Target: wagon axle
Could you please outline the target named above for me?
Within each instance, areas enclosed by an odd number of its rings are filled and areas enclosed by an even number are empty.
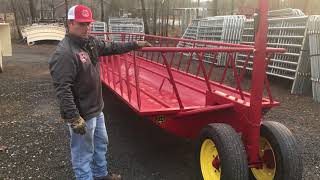
[[[262,159],[264,164],[266,164],[266,167],[270,169],[276,168],[275,167],[275,165],[274,158],[272,150],[268,149],[269,150],[266,150],[265,149],[264,154]]]
[[[220,160],[218,156],[213,156],[214,158],[212,162],[212,166],[216,169],[219,169],[220,167]]]

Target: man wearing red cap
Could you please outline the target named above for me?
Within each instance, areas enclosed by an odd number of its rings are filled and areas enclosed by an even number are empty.
[[[49,66],[55,89],[60,105],[61,116],[69,126],[71,137],[71,153],[73,169],[77,180],[120,180],[121,176],[108,172],[106,156],[108,140],[104,117],[102,110],[104,105],[102,97],[102,90],[100,76],[100,70],[98,57],[116,54],[121,54],[147,46],[151,46],[147,41],[140,41],[125,43],[107,43],[90,36],[89,32],[90,28],[90,23],[94,21],[92,18],[92,11],[88,7],[81,5],[75,5],[69,9],[68,16],[68,32],[65,37],[59,44],[49,61]]]

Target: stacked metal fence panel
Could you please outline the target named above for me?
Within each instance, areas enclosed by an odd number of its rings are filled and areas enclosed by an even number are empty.
[[[312,83],[313,97],[316,102],[320,102],[320,16],[310,16],[308,24],[308,29],[310,48],[311,70],[311,79]]]
[[[198,33],[197,36],[197,40],[219,41],[223,41],[224,28],[225,26],[224,25],[225,17],[221,16],[217,16],[215,17],[209,17],[205,19],[202,19],[199,23]],[[224,54],[220,53],[217,56],[217,64],[221,64],[222,62],[220,61],[224,61],[226,56]],[[205,54],[205,58],[208,59],[212,58],[211,55],[212,54]],[[197,46],[202,46],[198,44],[197,44]],[[194,57],[194,59],[197,59],[197,57]],[[212,47],[214,46],[210,46],[208,47]]]
[[[228,16],[226,17],[224,22],[223,27],[222,41],[225,42],[230,43],[234,43],[239,44],[240,42],[243,31],[244,21],[245,23],[246,18],[245,16],[237,15],[235,16]]]
[[[182,38],[187,39],[189,39],[196,40],[198,35],[199,26],[200,20],[196,19],[197,20],[192,20],[192,21],[185,31],[182,37]],[[192,43],[179,42],[177,46],[180,47],[191,47],[193,46]]]
[[[185,32],[185,31],[192,20],[196,19],[200,17],[203,18],[207,17],[208,11],[208,9],[206,8],[177,8],[173,9],[175,14],[179,16],[178,17],[179,26],[181,26],[181,32]]]
[[[217,41],[231,43],[240,43],[241,37],[242,37],[243,27],[246,17],[241,15],[232,15],[230,16],[218,16],[205,18],[198,20],[193,20],[192,22],[186,30],[182,37],[186,39],[200,40],[213,41]],[[219,54],[217,61],[217,65],[225,65],[226,61],[226,56],[223,54]],[[194,46],[192,43],[187,44],[182,42],[177,45],[180,47],[190,47]],[[199,44],[194,45],[198,47],[202,46]]]
[[[108,24],[109,26],[109,32],[119,32],[136,33],[144,33],[144,24],[142,19],[136,18],[118,18],[110,17],[109,20]],[[122,41],[121,35],[112,35],[112,37],[111,37],[113,41]]]
[[[230,16],[220,16],[204,18],[204,19],[193,20],[184,33],[182,37],[186,39],[191,39],[216,41],[220,41],[232,43],[239,43],[241,39],[241,35],[243,27],[244,21],[246,20],[245,16],[239,15],[234,15]]]
[[[286,9],[270,11],[269,12],[268,47],[283,48],[288,52],[281,54],[276,54],[271,57],[267,69],[267,74],[285,79],[291,80],[292,84],[291,93],[296,94],[304,94],[310,92],[312,86],[314,101],[320,102],[320,16],[306,16],[300,9]],[[210,17],[198,20],[193,20],[185,32],[182,38],[200,40],[218,41],[232,43],[238,43],[250,45],[254,45],[255,23],[253,19],[246,20],[244,16],[218,16],[214,17]],[[240,69],[245,65],[247,54],[237,54],[237,65]],[[217,61],[217,65],[225,65],[226,57],[222,54],[218,54]],[[249,72],[252,71],[253,61],[252,54],[246,67]],[[183,47],[201,46],[201,44],[191,44],[179,43],[178,46]],[[206,57],[211,58],[210,53]]]
[[[222,41],[224,22],[224,17],[218,17],[214,18],[202,19],[199,23],[197,38],[199,40],[219,41]]]
[[[267,70],[267,74],[291,80],[293,80],[293,84],[292,86],[291,93],[297,94],[301,94],[309,91],[311,86],[310,75],[310,63],[308,55],[309,47],[308,39],[307,34],[307,26],[308,16],[302,16],[300,17],[274,18],[269,19],[268,42],[268,47],[283,48],[287,49],[287,52],[283,54],[276,54],[272,57],[270,57],[270,61]],[[250,45],[254,45],[254,20],[246,20],[244,30],[241,43]],[[245,63],[245,59],[246,55],[240,53],[237,58],[237,67],[243,67]],[[253,63],[252,58],[251,58],[247,67],[247,70],[251,71]]]
[[[101,22],[97,21],[92,23],[91,24],[91,32],[106,32],[106,24],[105,22]],[[97,38],[105,40],[106,39],[106,35],[96,35]]]
[[[244,23],[247,17],[239,15],[234,15],[236,16],[227,16],[224,18],[223,29],[222,37],[221,41],[223,42],[230,43],[238,44],[240,43],[243,31]],[[218,59],[217,64],[220,65],[225,65],[227,61],[227,54],[223,54],[222,53],[221,58]]]
[[[269,18],[273,18],[288,17],[294,17],[305,16],[305,15],[300,9],[296,9],[289,8],[285,9],[281,9],[277,10],[269,11]]]

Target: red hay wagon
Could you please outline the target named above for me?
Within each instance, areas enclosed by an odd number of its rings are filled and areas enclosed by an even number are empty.
[[[140,34],[118,33],[95,33],[104,34],[108,37],[115,36],[120,36],[124,42],[143,39],[152,43],[155,47],[145,48],[127,54],[101,57],[101,78],[104,84],[109,88],[132,109],[141,116],[145,117],[158,126],[176,135],[197,140],[197,178],[206,180],[221,179],[232,180],[230,179],[244,180],[250,177],[263,180],[280,179],[286,180],[301,179],[302,173],[302,163],[300,151],[296,141],[291,132],[283,125],[277,122],[267,121],[262,121],[263,114],[271,108],[280,104],[272,99],[272,97],[266,72],[266,65],[274,53],[283,53],[285,49],[266,48],[267,34],[267,13],[268,7],[267,0],[261,0],[258,30],[256,36],[255,46],[183,39]],[[254,56],[254,62],[251,80],[250,93],[244,91],[242,84],[250,56]],[[247,59],[243,68],[237,69],[235,60],[237,53],[247,54]],[[218,58],[226,58],[226,67],[219,67],[215,65]],[[234,84],[224,83],[230,70]],[[221,76],[217,77],[215,72],[221,69]],[[186,47],[176,47],[178,43]],[[262,96],[266,89],[266,97]]]

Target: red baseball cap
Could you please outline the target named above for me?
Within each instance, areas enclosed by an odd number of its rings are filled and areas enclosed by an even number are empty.
[[[69,20],[73,20],[77,22],[93,22],[96,20],[93,20],[92,16],[92,12],[90,8],[86,6],[82,5],[75,5],[70,8],[68,12],[68,16],[67,19]]]

